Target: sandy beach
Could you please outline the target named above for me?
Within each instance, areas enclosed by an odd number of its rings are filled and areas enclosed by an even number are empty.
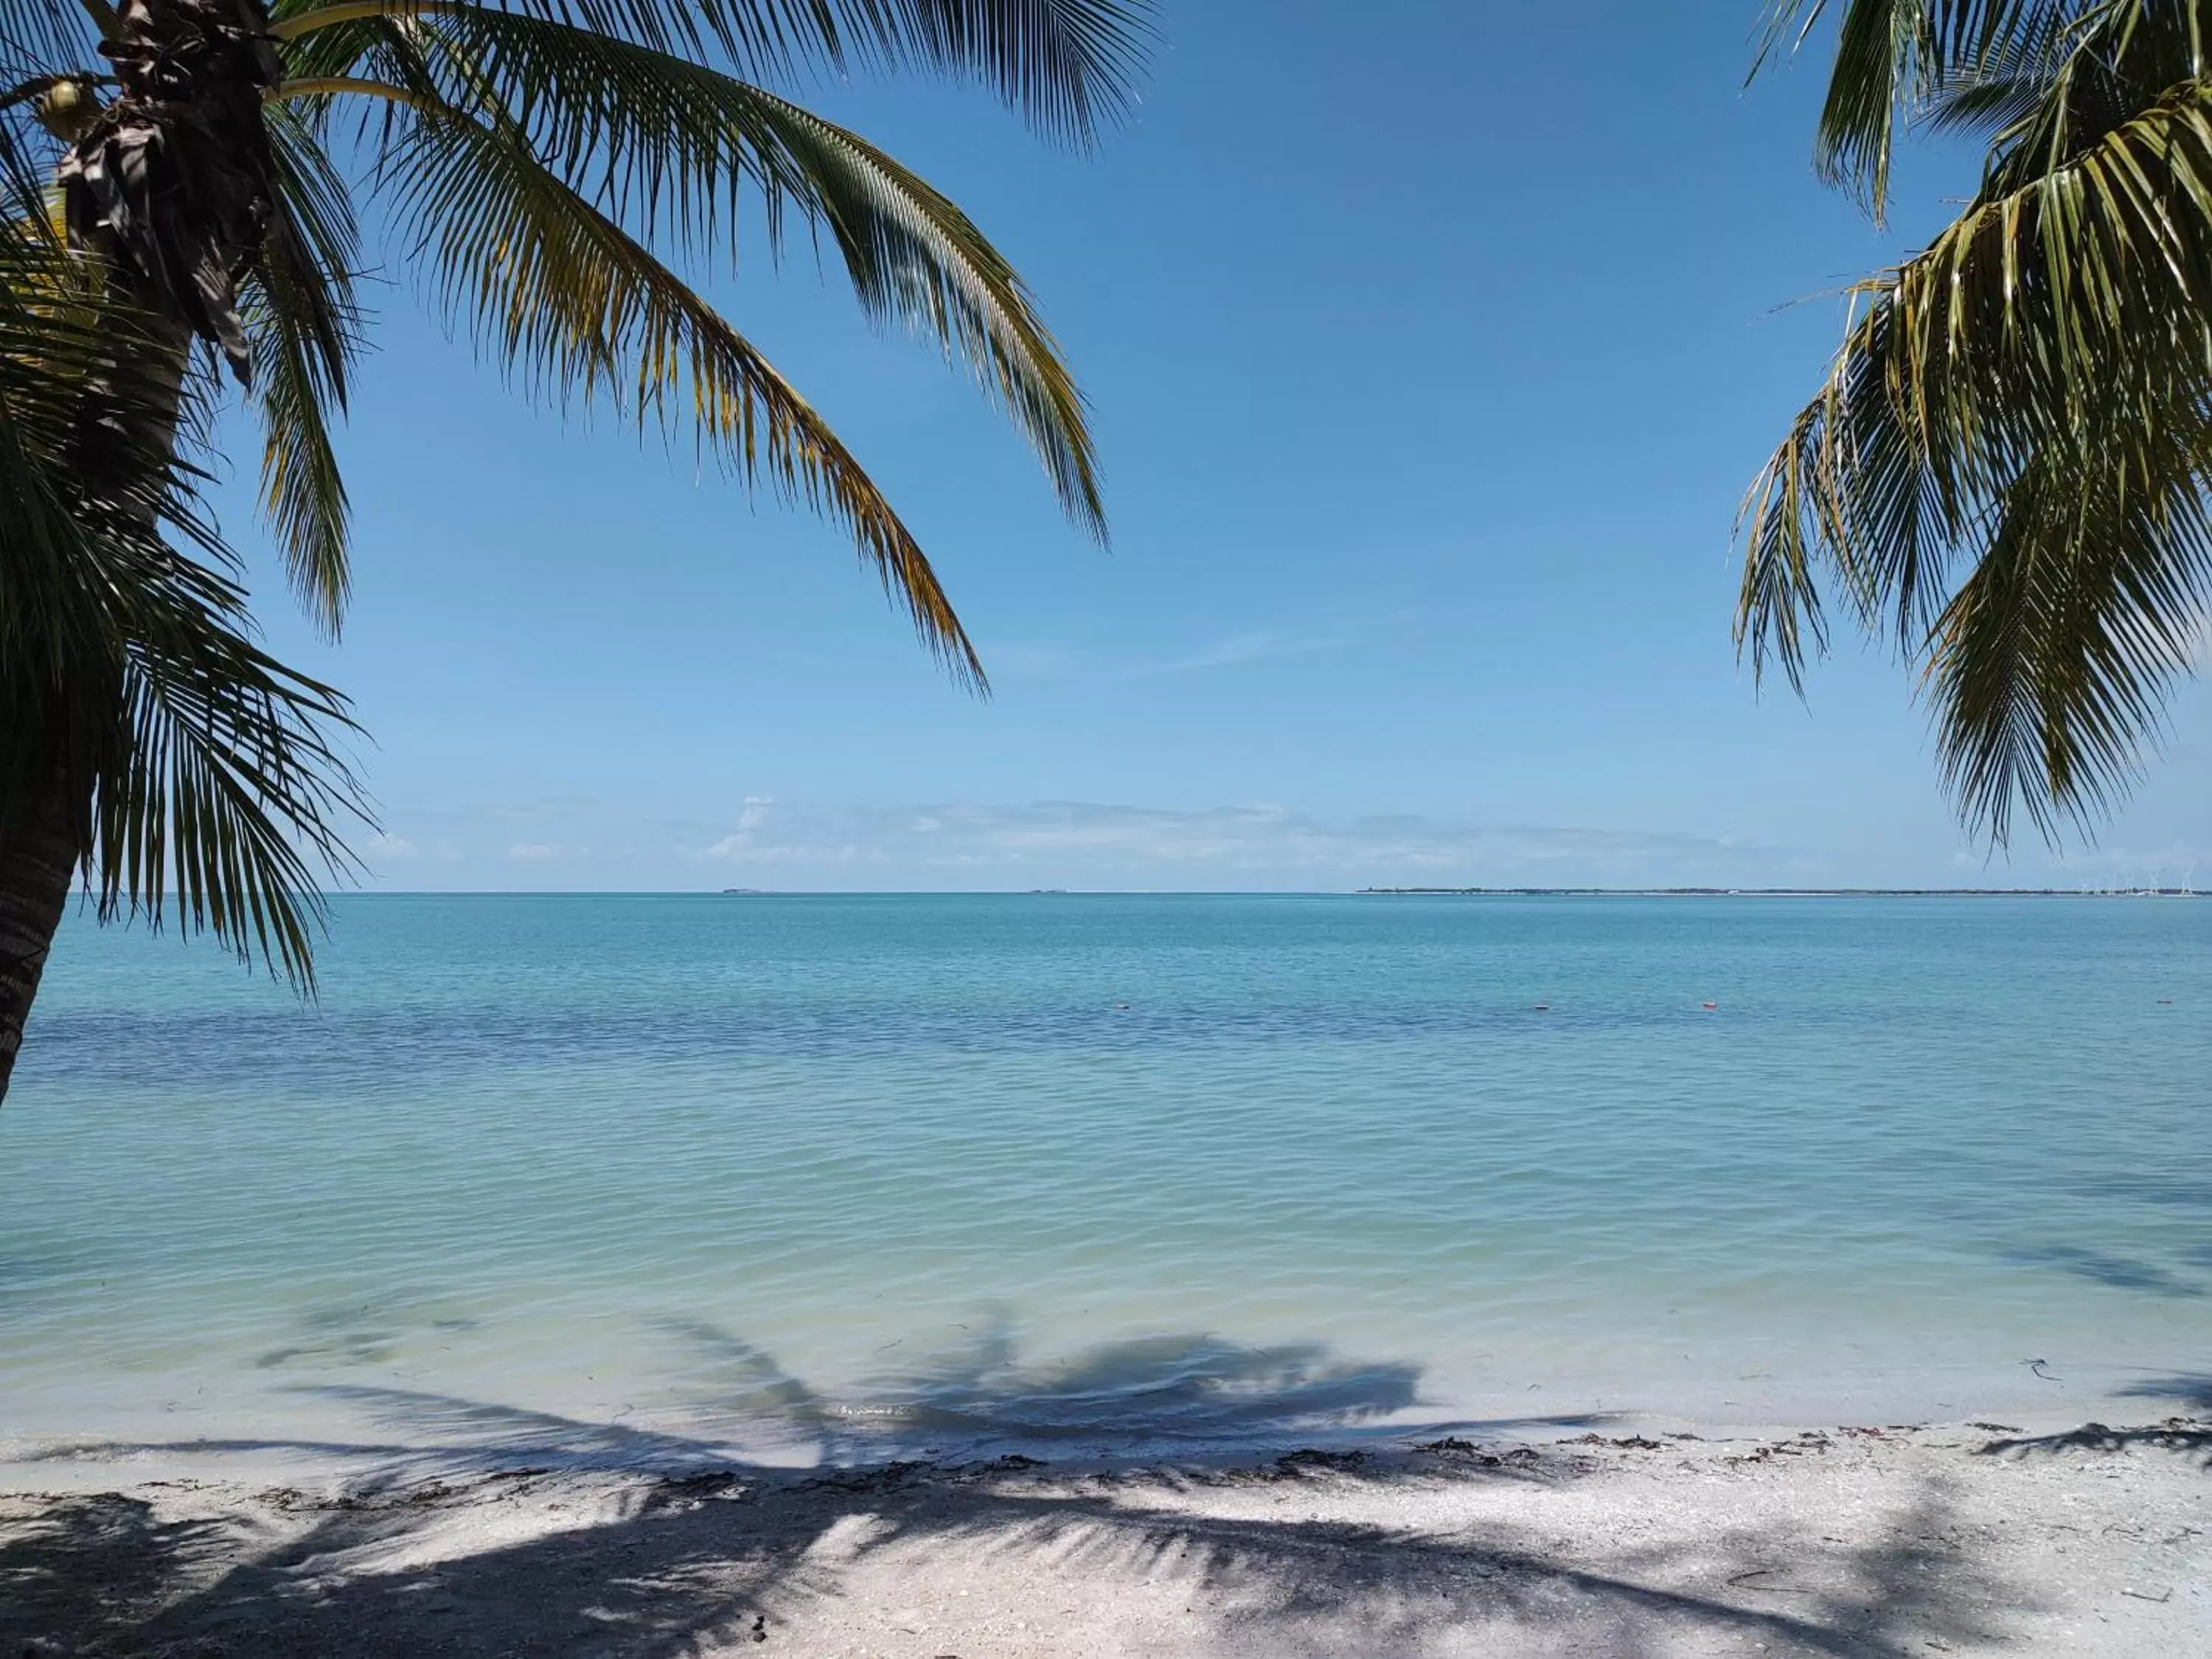
[[[1066,1656],[1537,1655],[2178,1655],[2212,1650],[2212,1420],[2195,1415],[2124,1427],[1875,1426],[1709,1438],[1683,1429],[1525,1443],[1462,1438],[1146,1468],[1066,1467],[1027,1459],[806,1472],[737,1468],[678,1476],[511,1468],[449,1479],[255,1484],[182,1472],[99,1491],[98,1469],[72,1468],[67,1492],[0,1496],[0,1655],[791,1655],[1005,1659]]]

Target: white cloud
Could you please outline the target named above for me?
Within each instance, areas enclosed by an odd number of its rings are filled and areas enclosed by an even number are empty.
[[[749,800],[733,830],[699,849],[705,858],[800,885],[810,873],[830,884],[847,884],[875,872],[884,884],[974,886],[1341,887],[1370,884],[1596,885],[1783,884],[1816,878],[1804,856],[1735,840],[1533,826],[1486,825],[1405,817],[1332,819],[1267,805],[1182,811],[1062,801],[1012,807],[957,804],[896,808],[827,807]]]
[[[381,830],[371,836],[359,850],[372,875],[385,865],[449,865],[463,860],[466,855],[461,845],[447,835],[408,836]]]
[[[1977,851],[1951,867],[1955,843],[1912,857],[1779,847],[1728,833],[1699,834],[1476,821],[1431,816],[1323,814],[1272,803],[1180,809],[1068,800],[1009,805],[938,800],[839,806],[756,794],[732,799],[719,816],[642,810],[601,799],[393,809],[386,839],[368,848],[370,867],[392,886],[467,890],[679,890],[741,886],[789,890],[1346,890],[1365,886],[1604,887],[2049,884],[2178,883],[2189,874],[2212,886],[2212,851],[2150,838],[2084,860],[1984,863]]]

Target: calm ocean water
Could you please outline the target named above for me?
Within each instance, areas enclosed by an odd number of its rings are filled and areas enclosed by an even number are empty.
[[[1060,896],[351,898],[337,903],[320,1006],[305,1010],[204,945],[69,927],[0,1128],[0,1460],[77,1445],[166,1448],[210,1441],[240,1455],[674,1462],[728,1449],[798,1460],[1050,1443],[1113,1449],[1644,1413],[1745,1424],[2169,1409],[2212,1374],[2212,902],[2042,899],[1668,900]]]

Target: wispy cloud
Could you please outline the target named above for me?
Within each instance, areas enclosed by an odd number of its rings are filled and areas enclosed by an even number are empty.
[[[421,861],[451,862],[465,856],[460,847],[446,836],[410,836],[380,831],[373,836],[361,850],[372,869],[383,863],[410,863]]]
[[[396,886],[448,889],[692,890],[744,886],[796,890],[1000,890],[1041,888],[1148,890],[1343,890],[1364,886],[1743,886],[1973,883],[2070,885],[2094,873],[2088,865],[1947,871],[1942,854],[1918,868],[1870,862],[1848,853],[1782,847],[1726,835],[1473,820],[1407,814],[1328,815],[1272,803],[1185,809],[1094,802],[822,804],[756,794],[718,812],[647,814],[612,801],[577,799],[389,811],[386,839],[365,848],[373,877]],[[2097,868],[2145,880],[2162,868],[2170,884],[2195,862],[2190,847],[2110,850]],[[2200,866],[2212,884],[2212,854]]]
[[[1357,648],[1365,643],[1376,618],[1365,624],[1349,624],[1324,631],[1263,624],[1241,629],[1170,654],[1133,660],[1087,653],[1066,645],[1037,641],[992,641],[985,648],[986,665],[994,678],[1008,679],[1069,680],[1108,683],[1236,668],[1269,661]]]
[[[1318,635],[1296,633],[1272,628],[1258,628],[1227,635],[1188,654],[1126,667],[1115,678],[1129,678],[1224,669],[1274,659],[1311,655],[1349,648],[1359,642],[1354,637],[1343,634]]]
[[[1080,665],[1076,653],[1064,647],[1040,642],[991,641],[986,652],[986,666],[994,678],[1055,679],[1067,677],[1076,672]]]
[[[828,807],[753,799],[729,831],[697,849],[705,859],[766,878],[803,872],[841,884],[866,881],[872,872],[895,884],[1186,887],[1327,887],[1367,884],[1627,884],[1788,880],[1805,862],[1804,855],[1717,838],[1553,827],[1475,824],[1401,816],[1333,819],[1267,805],[1184,811],[1074,802],[1043,802],[1019,807],[945,803],[922,807]]]

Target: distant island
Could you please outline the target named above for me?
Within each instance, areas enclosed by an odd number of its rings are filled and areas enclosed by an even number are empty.
[[[2166,897],[2193,898],[2207,896],[2191,887],[2061,888],[1731,888],[1686,886],[1659,888],[1538,887],[1370,887],[1356,890],[1358,896],[1735,896],[1754,897],[1948,896]]]

